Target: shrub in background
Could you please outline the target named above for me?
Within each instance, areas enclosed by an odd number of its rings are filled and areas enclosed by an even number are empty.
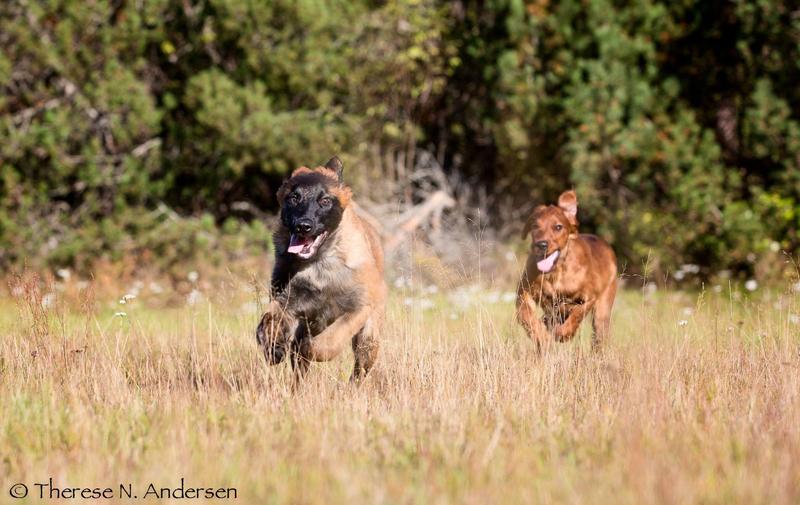
[[[476,4],[459,0],[278,0],[270,2],[227,0],[108,2],[11,0],[0,5],[0,263],[5,269],[24,261],[40,265],[89,267],[94,258],[150,252],[168,264],[210,247],[222,247],[237,222],[257,222],[275,208],[274,190],[291,167],[323,161],[333,153],[344,155],[350,177],[367,197],[386,198],[386,190],[367,181],[390,181],[407,187],[421,149],[433,154],[449,173],[485,190],[492,225],[519,222],[534,202],[552,200],[564,187],[575,186],[581,198],[582,220],[611,240],[630,273],[640,271],[646,258],[661,273],[691,262],[702,265],[706,276],[724,268],[750,274],[759,255],[777,248],[792,252],[798,248],[800,185],[800,14],[792,2],[608,1],[495,0]],[[265,237],[246,233],[248,247],[263,247]]]

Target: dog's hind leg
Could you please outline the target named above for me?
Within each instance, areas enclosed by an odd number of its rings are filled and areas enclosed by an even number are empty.
[[[293,377],[292,388],[293,390],[299,387],[306,375],[310,365],[310,361],[304,357],[299,351],[293,351],[291,355],[291,361]]]
[[[598,299],[593,316],[593,328],[592,349],[599,350],[607,340],[610,332],[610,319],[617,288],[617,279],[615,278],[603,292]]]
[[[308,330],[305,321],[299,324],[295,332],[295,336],[291,344],[290,362],[292,367],[293,377],[292,390],[297,389],[304,378],[310,366],[310,360],[302,354],[302,346],[304,341],[308,339]]]
[[[377,358],[379,350],[379,339],[383,324],[383,313],[380,309],[373,312],[373,314],[362,329],[353,337],[352,346],[355,360],[354,367],[350,380],[351,382],[356,383],[360,382],[367,375],[374,364]]]
[[[303,356],[312,361],[329,361],[338,355],[349,341],[363,328],[373,311],[372,307],[364,306],[353,313],[348,313],[339,317],[319,334],[303,340],[300,344],[300,351]]]

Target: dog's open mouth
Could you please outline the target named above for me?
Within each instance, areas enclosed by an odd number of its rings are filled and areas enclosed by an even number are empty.
[[[293,233],[290,238],[290,242],[287,251],[288,253],[295,254],[304,259],[308,259],[315,255],[319,247],[323,242],[327,236],[327,231],[325,231],[315,237],[308,236],[304,237],[300,237]]]
[[[541,260],[537,261],[537,268],[543,273],[547,273],[551,271],[554,267],[559,256],[559,250],[557,250],[552,253]]]

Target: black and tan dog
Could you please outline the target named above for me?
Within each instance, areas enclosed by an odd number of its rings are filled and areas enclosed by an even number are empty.
[[[351,381],[357,381],[366,376],[376,359],[383,322],[387,290],[383,277],[383,253],[378,235],[374,228],[356,214],[350,188],[344,184],[342,177],[343,165],[335,156],[324,167],[296,169],[280,188],[277,196],[281,206],[280,227],[274,234],[275,260],[271,283],[272,300],[257,329],[257,341],[264,353],[268,364],[279,364],[288,354],[298,381],[305,373],[311,361],[331,361],[351,342],[355,360]]]
[[[525,226],[523,236],[531,238],[531,250],[519,285],[517,297],[517,319],[526,330],[538,348],[552,340],[565,341],[573,338],[586,314],[593,312],[593,347],[597,348],[608,337],[611,312],[617,288],[617,275],[616,258],[612,249],[606,242],[594,235],[578,233],[577,209],[578,204],[575,192],[570,190],[560,194],[557,206],[540,205],[534,209]],[[537,304],[544,311],[543,320],[538,317],[536,311]]]

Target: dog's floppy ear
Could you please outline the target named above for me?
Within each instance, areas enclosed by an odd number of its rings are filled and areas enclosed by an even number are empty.
[[[336,156],[335,156],[328,160],[324,166],[329,169],[333,171],[336,175],[338,179],[339,184],[343,184],[343,164],[341,160]]]
[[[568,190],[561,194],[558,199],[558,207],[562,209],[573,226],[577,226],[577,215],[578,203],[576,194],[574,190]]]
[[[289,191],[289,178],[286,178],[282,183],[276,194],[277,199],[278,203],[282,205]]]
[[[525,224],[521,235],[522,239],[526,239],[528,235],[532,230],[535,224],[536,218],[538,214],[545,206],[543,205],[539,205],[531,212]]]

